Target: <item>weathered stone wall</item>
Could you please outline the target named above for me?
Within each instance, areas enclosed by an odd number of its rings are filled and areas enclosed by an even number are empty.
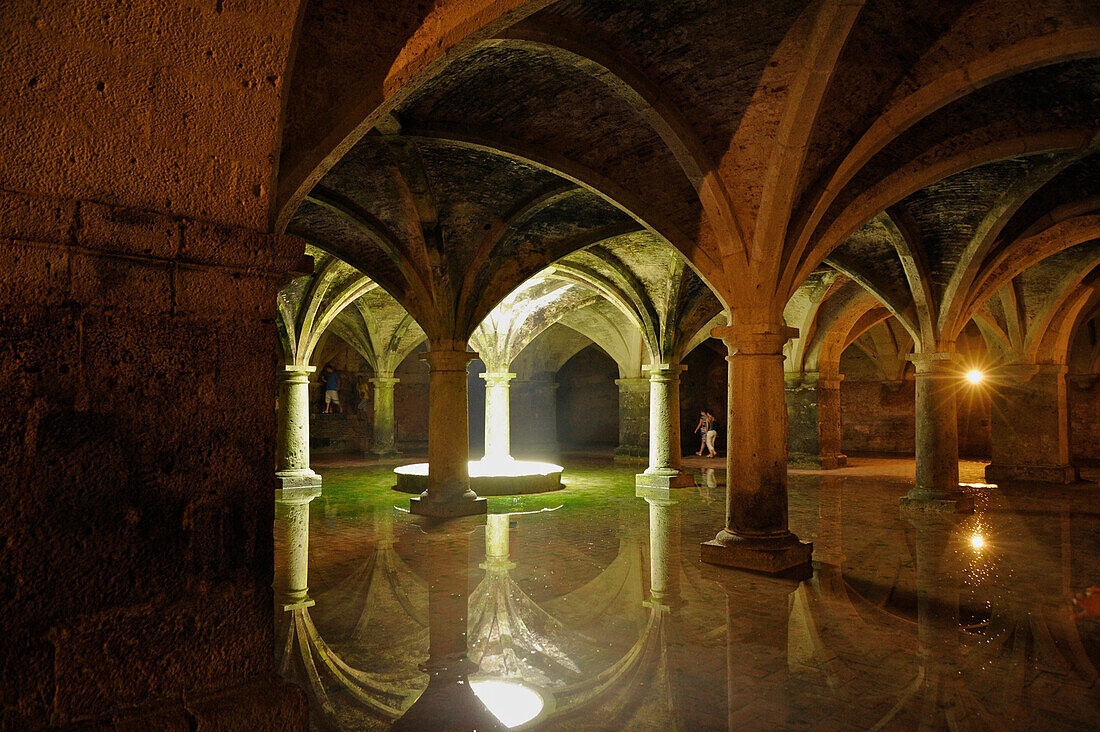
[[[396,439],[399,450],[426,450],[429,402],[429,375],[427,363],[419,357],[418,353],[421,349],[406,358],[395,372],[395,376],[401,381],[395,386],[394,405]]]
[[[841,384],[841,450],[846,453],[890,453],[912,455],[915,448],[915,390],[913,380],[891,381],[865,381],[845,379]],[[990,446],[989,399],[980,392],[962,391],[958,397],[959,445],[960,456],[988,459]]]
[[[563,446],[593,445],[608,446],[617,444],[619,434],[618,413],[618,390],[614,382],[618,374],[617,366],[609,357],[593,345],[583,350],[567,362],[558,372],[558,383],[556,413],[558,438]]]
[[[511,453],[514,457],[545,460],[556,459],[559,451],[557,424],[556,394],[558,387],[553,374],[543,373],[532,379],[518,379],[512,382],[510,393],[510,425],[512,449]]]
[[[1069,417],[1070,457],[1071,463],[1079,466],[1100,465],[1100,375],[1091,374],[1087,375],[1071,375],[1067,377],[1067,397]]]
[[[273,675],[272,525],[275,460],[274,303],[280,280],[303,249],[299,241],[131,209],[4,192],[0,196],[0,378],[4,484],[12,487],[0,519],[0,605],[5,643],[0,644],[5,728],[27,728],[135,716],[138,725],[209,729],[233,719],[248,728],[304,726],[304,698]]]

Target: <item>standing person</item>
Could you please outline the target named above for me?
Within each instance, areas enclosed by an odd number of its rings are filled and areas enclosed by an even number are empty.
[[[717,436],[717,420],[711,412],[708,410],[704,412],[709,421],[707,426],[707,430],[704,435],[704,443],[709,452],[708,456],[712,458],[718,456],[714,446],[715,440]]]
[[[322,374],[322,378],[325,384],[325,414],[338,413],[342,413],[342,409],[339,397],[339,376],[337,370],[330,365],[325,367]]]
[[[713,419],[706,410],[701,410],[699,423],[693,432],[700,434],[701,440],[700,450],[695,454],[702,457],[704,449],[708,449],[707,438],[708,434],[710,433]],[[711,446],[710,450],[713,454],[713,449]]]

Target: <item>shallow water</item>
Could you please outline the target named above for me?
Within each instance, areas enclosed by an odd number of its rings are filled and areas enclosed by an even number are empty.
[[[1100,729],[1100,619],[1071,620],[1073,593],[1100,582],[1100,488],[1041,489],[973,487],[977,511],[961,517],[901,512],[897,500],[909,487],[901,480],[792,474],[790,481],[791,530],[814,545],[814,575],[804,579],[774,579],[700,563],[698,544],[713,537],[724,521],[722,473],[696,476],[700,486],[653,507],[634,495],[633,469],[591,462],[567,465],[562,492],[489,499],[489,513],[510,516],[432,525],[407,513],[408,497],[393,491],[390,468],[323,469],[324,493],[311,504],[309,532],[310,609],[280,614],[276,645],[287,675],[308,689],[314,722],[350,729],[387,729],[426,687],[430,642],[437,682],[415,710],[418,727],[457,724],[464,714],[484,714],[457,673],[462,670],[499,715],[536,716],[527,726],[540,729],[909,729],[917,727],[975,729]]]

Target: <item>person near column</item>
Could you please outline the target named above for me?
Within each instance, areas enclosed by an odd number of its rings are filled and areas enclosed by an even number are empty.
[[[701,437],[701,445],[699,450],[696,455],[702,456],[705,449],[708,453],[707,456],[712,458],[717,456],[714,446],[714,441],[717,435],[715,428],[715,418],[708,410],[700,410],[700,420],[695,430]]]
[[[357,409],[359,420],[366,421],[369,417],[368,412],[370,393],[368,377],[364,374],[360,373],[357,380],[356,390],[358,399],[357,402]]]
[[[342,413],[342,409],[339,397],[339,389],[340,385],[338,371],[330,364],[325,366],[322,373],[322,380],[325,385],[325,414],[338,413]]]
[[[708,410],[703,413],[709,418],[709,425],[704,437],[705,444],[710,457],[717,457],[717,453],[715,449],[715,443],[717,436],[717,429],[718,423],[716,417]]]

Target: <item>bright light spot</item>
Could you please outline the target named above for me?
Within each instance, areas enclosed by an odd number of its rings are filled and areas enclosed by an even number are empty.
[[[984,373],[977,369],[972,369],[966,373],[966,378],[970,383],[975,384],[980,383],[984,378]]]
[[[971,535],[970,542],[971,546],[976,549],[981,549],[984,545],[984,539],[982,535],[978,534]]]
[[[517,682],[486,679],[470,681],[471,688],[481,701],[498,720],[509,728],[516,727],[530,721],[539,715],[544,705],[543,699],[536,691]]]
[[[547,475],[563,472],[563,466],[541,462],[516,460],[508,458],[491,457],[483,460],[473,461],[468,462],[468,470],[470,478],[485,477],[515,477],[531,475]],[[428,476],[428,463],[416,463],[395,468],[393,472],[404,475]]]

